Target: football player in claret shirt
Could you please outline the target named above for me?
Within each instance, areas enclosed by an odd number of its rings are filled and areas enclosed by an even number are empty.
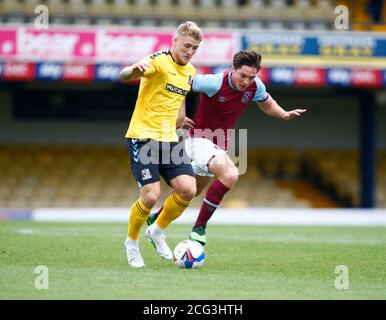
[[[175,190],[165,201],[162,212],[155,223],[145,231],[146,238],[152,242],[158,254],[163,258],[169,260],[173,260],[173,255],[165,240],[163,230],[184,211],[196,193],[196,184],[192,167],[189,161],[174,161],[172,152],[178,144],[178,137],[176,133],[176,123],[180,113],[185,114],[185,106],[184,102],[187,94],[190,90],[195,73],[195,67],[189,62],[197,50],[202,39],[202,32],[194,22],[188,21],[180,25],[177,29],[172,48],[168,51],[157,52],[134,64],[123,69],[120,73],[120,80],[126,82],[141,77],[139,92],[135,107],[126,136],[131,160],[132,171],[139,187],[140,198],[132,205],[129,219],[127,239],[125,245],[129,266],[137,268],[144,267],[144,263],[138,245],[140,231],[147,219],[151,209],[160,197],[160,175]],[[152,156],[149,160],[148,150]]]
[[[189,137],[185,139],[185,151],[192,160],[192,164],[196,177],[198,196],[208,183],[215,177],[207,191],[196,221],[190,234],[190,239],[198,241],[205,246],[206,240],[205,231],[208,221],[220,204],[225,194],[236,184],[239,174],[238,169],[226,153],[229,138],[230,130],[234,128],[235,123],[243,111],[251,102],[256,103],[263,112],[270,116],[279,118],[283,120],[289,120],[299,116],[307,110],[297,109],[290,111],[285,111],[268,93],[265,86],[257,75],[261,66],[261,56],[257,52],[246,50],[234,54],[232,69],[219,74],[198,75],[194,78],[192,90],[201,93],[196,113],[193,119],[185,118],[183,123],[189,127]],[[156,217],[165,209],[161,207],[159,211],[149,216],[147,222],[150,226]],[[218,134],[219,130],[224,134]]]

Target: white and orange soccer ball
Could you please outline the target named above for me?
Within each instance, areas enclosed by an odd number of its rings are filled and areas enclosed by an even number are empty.
[[[175,246],[174,252],[175,262],[178,267],[190,269],[193,268],[197,268],[201,267],[204,263],[206,255],[204,247],[198,242],[193,240],[183,240]]]

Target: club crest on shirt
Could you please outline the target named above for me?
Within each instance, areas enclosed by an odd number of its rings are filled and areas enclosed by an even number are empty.
[[[149,169],[148,168],[144,168],[146,169],[141,170],[142,180],[147,180],[152,178],[152,176]]]
[[[225,102],[226,100],[227,99],[223,96],[219,96],[221,97],[218,97],[218,101],[221,102]]]
[[[253,93],[252,91],[245,91],[243,94],[241,101],[242,103],[246,103],[249,102],[252,97]]]

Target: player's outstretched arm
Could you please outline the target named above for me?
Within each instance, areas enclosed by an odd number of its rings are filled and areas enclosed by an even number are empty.
[[[260,109],[265,113],[270,116],[279,118],[286,121],[300,116],[305,112],[306,112],[306,109],[297,109],[289,111],[284,110],[283,108],[279,106],[275,100],[269,95],[268,99],[266,101],[257,103]]]
[[[126,67],[121,70],[119,76],[120,80],[124,82],[128,82],[135,79],[143,76],[148,67],[147,61],[144,59],[138,62]]]

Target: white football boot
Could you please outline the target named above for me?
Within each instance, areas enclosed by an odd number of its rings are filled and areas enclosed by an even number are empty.
[[[152,226],[151,226],[146,229],[145,233],[145,237],[151,242],[156,250],[156,251],[161,258],[168,260],[173,260],[174,258],[173,254],[171,250],[167,244],[165,240],[165,236],[162,231],[157,233],[151,232]]]
[[[128,238],[127,238],[124,244],[125,244],[126,253],[129,266],[133,267],[134,268],[140,268],[145,267],[145,265],[138,246],[138,242],[136,242]]]

